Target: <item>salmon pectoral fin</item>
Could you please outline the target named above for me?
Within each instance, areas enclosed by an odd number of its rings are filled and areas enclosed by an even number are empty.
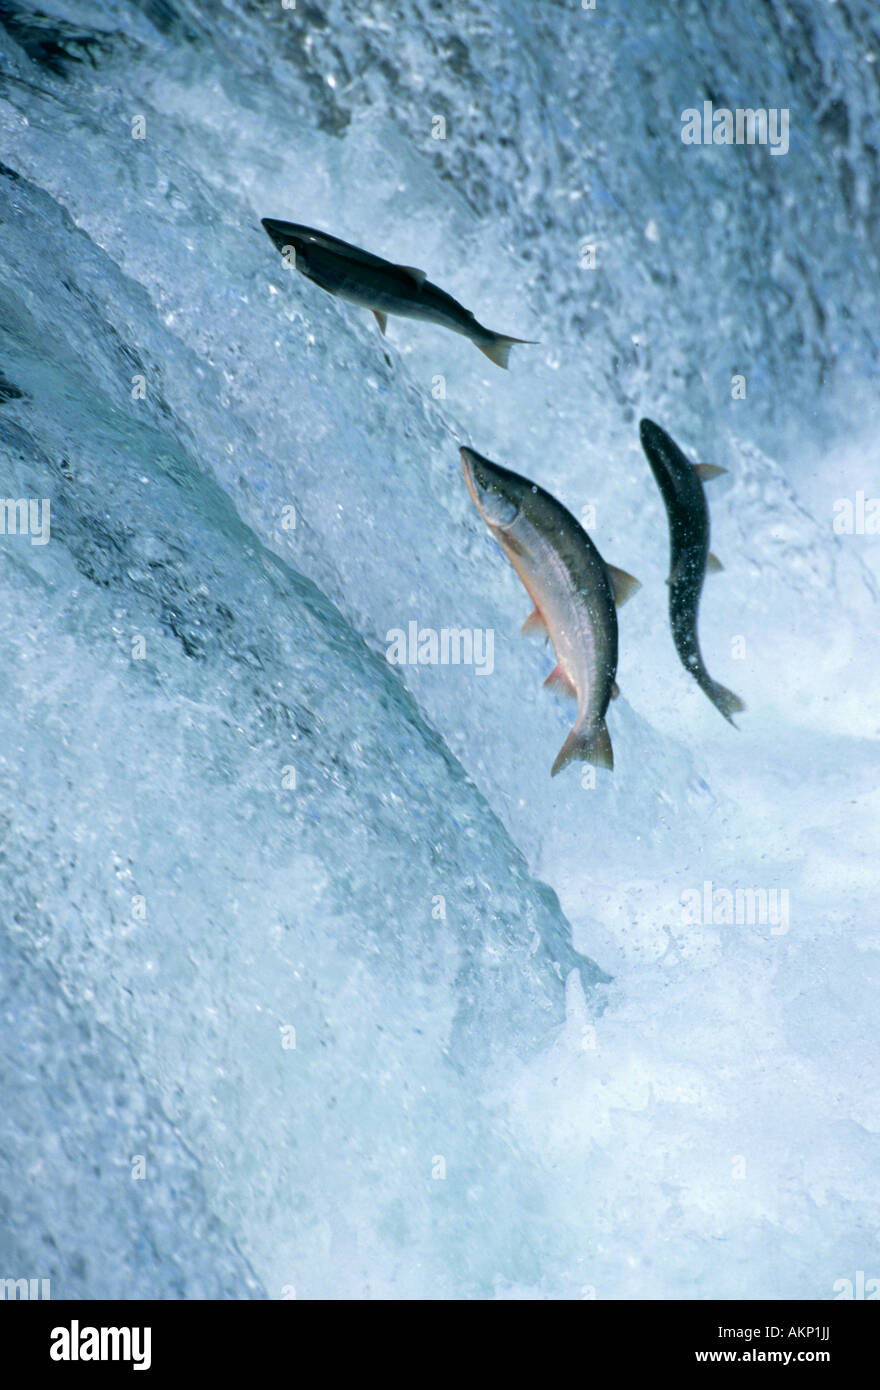
[[[522,636],[548,636],[545,620],[536,606],[532,612],[522,625],[521,632]]]
[[[605,567],[609,578],[616,607],[622,606],[641,586],[641,582],[627,572],[606,563]]]
[[[726,474],[728,470],[720,466],[709,463],[698,463],[694,465],[697,475],[701,481],[706,482],[722,475]]]
[[[377,310],[372,310],[373,313],[376,319],[382,334],[385,336],[387,324],[387,314]]]
[[[572,761],[578,760],[588,762],[596,766],[613,770],[613,752],[607,726],[603,718],[598,724],[589,730],[572,729],[558,754],[551,770],[551,776],[555,776]]]
[[[577,698],[577,690],[574,683],[561,666],[557,665],[544,682],[544,687],[555,690],[572,698]]]
[[[710,552],[708,556],[707,565],[707,573],[715,573],[723,571],[724,567],[722,563],[714,553]]]
[[[507,370],[510,351],[512,346],[517,344],[532,345],[531,340],[522,340],[517,338],[496,334],[491,342],[487,344],[474,343],[495,365]]]

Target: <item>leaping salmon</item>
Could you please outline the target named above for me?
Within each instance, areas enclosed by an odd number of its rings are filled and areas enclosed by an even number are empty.
[[[577,718],[551,768],[553,777],[575,758],[612,769],[613,753],[605,716],[611,698],[617,695],[618,628],[616,608],[641,586],[631,575],[605,563],[588,535],[567,509],[538,485],[465,447],[460,450],[466,485],[480,514],[534,602],[534,610],[523,626],[523,632],[546,631],[555,649],[557,664],[545,683],[578,699]]]
[[[527,344],[531,341],[492,332],[479,323],[473,314],[440,288],[428,281],[424,271],[393,263],[316,229],[266,217],[261,224],[286,261],[327,292],[372,311],[384,335],[388,315],[392,314],[440,325],[468,338],[496,365],[507,369],[510,350],[514,344]]]
[[[667,510],[670,541],[669,610],[673,641],[682,664],[723,716],[736,728],[732,715],[745,710],[745,704],[737,695],[710,677],[701,654],[697,632],[698,609],[706,572],[724,568],[709,549],[710,526],[708,509],[702,483],[724,473],[725,469],[712,464],[691,462],[662,428],[647,418],[640,422],[641,443],[655,477]]]

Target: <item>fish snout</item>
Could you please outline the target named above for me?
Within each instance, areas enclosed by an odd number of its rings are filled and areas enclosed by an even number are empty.
[[[290,224],[272,218],[263,218],[260,223],[278,251],[283,254],[291,248],[298,254],[302,254],[303,242],[294,232]]]
[[[475,504],[480,508],[480,494],[481,490],[477,482],[476,473],[476,467],[478,456],[471,450],[464,445],[460,450],[460,456],[466,484]]]
[[[642,448],[652,472],[664,497],[669,493],[674,493],[674,474],[673,463],[675,446],[666,431],[649,419],[642,418],[639,428]]]
[[[641,444],[646,451],[651,449],[658,450],[662,448],[667,438],[665,431],[651,420],[643,417],[639,427]]]
[[[506,471],[464,445],[460,450],[463,471],[467,488],[478,511],[488,525],[502,529],[509,526],[515,521],[520,509],[518,497],[514,496],[509,483],[510,476]]]

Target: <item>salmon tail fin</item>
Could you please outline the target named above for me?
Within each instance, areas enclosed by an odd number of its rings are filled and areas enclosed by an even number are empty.
[[[555,776],[572,761],[578,760],[588,762],[596,766],[613,769],[613,751],[606,723],[603,717],[597,725],[588,730],[580,730],[576,727],[572,729],[559,752],[551,770],[551,776]]]
[[[738,727],[733,718],[733,714],[746,711],[746,704],[733,692],[717,682],[709,679],[700,686],[707,696],[729,723],[734,727]]]
[[[491,342],[486,344],[476,343],[475,345],[496,365],[507,370],[510,351],[513,345],[536,345],[530,340],[524,340],[494,333]]]

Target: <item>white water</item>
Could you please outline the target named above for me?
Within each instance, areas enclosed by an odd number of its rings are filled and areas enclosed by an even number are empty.
[[[56,34],[3,0],[0,60],[0,371],[20,392],[0,404],[3,495],[51,499],[51,543],[0,542],[2,922],[0,1277],[52,1277],[54,1296],[363,1297],[832,1297],[835,1280],[880,1274],[877,853],[877,538],[833,533],[834,500],[877,492],[879,34],[870,4],[706,6],[484,6],[67,4]],[[617,768],[586,789],[578,768],[548,777],[572,711],[541,689],[549,656],[517,636],[529,602],[466,498],[458,461],[459,440],[544,483],[575,512],[594,504],[596,544],[644,585],[621,615],[621,696],[608,716]],[[463,339],[398,319],[383,342],[371,318],[288,273],[258,223],[267,214],[313,224],[426,271],[495,329],[542,340],[498,372]],[[636,431],[642,413],[730,473],[710,488],[714,548],[727,568],[705,591],[700,634],[709,670],[748,702],[735,733],[677,664],[666,622],[666,519]],[[702,103],[791,108],[791,150],[683,147],[679,112]],[[496,672],[387,665],[385,633],[414,619],[423,626],[493,628]],[[789,918],[780,924],[685,923],[681,895],[705,884],[788,894]],[[583,242],[597,246],[596,269],[580,268]]]

